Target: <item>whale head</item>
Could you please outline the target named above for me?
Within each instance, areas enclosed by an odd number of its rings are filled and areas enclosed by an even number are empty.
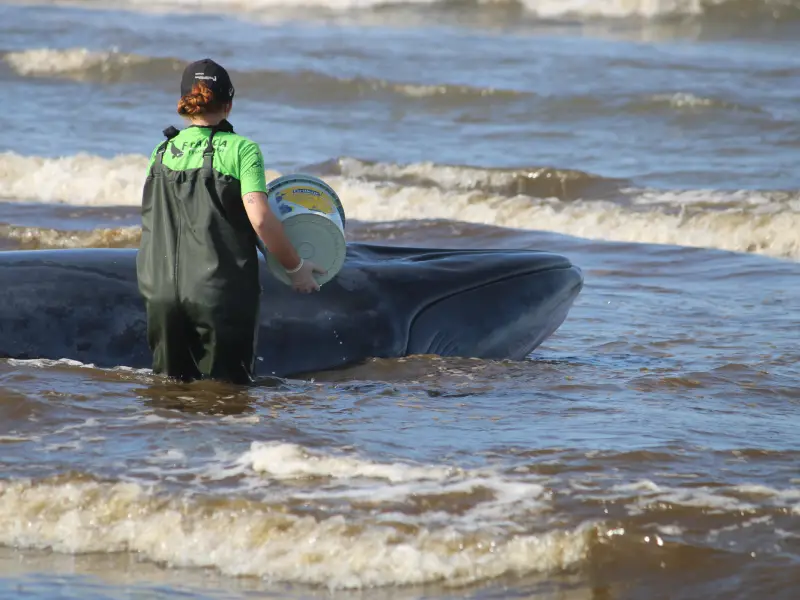
[[[532,250],[441,250],[415,248],[381,249],[384,260],[371,276],[397,289],[394,299],[396,318],[406,317],[405,354],[432,354],[444,356],[522,360],[562,325],[584,282],[582,271],[562,255]]]

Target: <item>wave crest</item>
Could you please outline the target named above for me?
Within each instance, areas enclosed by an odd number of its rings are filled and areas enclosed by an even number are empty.
[[[598,198],[619,190],[622,181],[605,178],[577,170],[548,167],[510,168],[491,168],[438,164],[430,162],[406,164],[387,163],[344,157],[312,167],[317,171],[370,182],[390,182],[409,186],[434,187],[451,191],[481,191],[510,197],[522,195],[538,198],[557,198],[561,200],[570,200],[582,197]]]
[[[520,5],[529,11],[543,17],[568,17],[589,18],[593,17],[614,18],[624,18],[635,17],[653,19],[676,17],[707,17],[717,19],[744,20],[761,17],[770,20],[792,20],[800,18],[800,3],[795,0],[626,0],[621,2],[617,0],[519,0]]]
[[[25,227],[0,224],[0,239],[12,241],[17,249],[41,249],[92,248],[125,248],[138,246],[141,236],[141,228],[136,226],[113,228],[101,228],[84,231],[68,231],[51,228],[33,227]]]
[[[522,91],[491,88],[484,88],[449,83],[431,84],[394,81],[362,77],[342,78],[313,71],[256,70],[252,71],[232,71],[231,76],[240,84],[262,94],[284,96],[300,101],[313,97],[315,103],[324,98],[326,102],[338,102],[385,96],[412,101],[443,103],[455,107],[466,104],[515,100],[530,95]],[[83,82],[117,83],[122,82],[140,82],[172,89],[177,76],[185,66],[185,62],[174,58],[151,57],[122,53],[116,50],[104,51],[93,51],[83,48],[60,49],[39,48],[2,54],[3,59],[19,76],[57,78]]]
[[[800,20],[800,0],[513,0],[253,0],[245,4],[235,0],[206,0],[201,3],[192,1],[154,0],[144,3],[139,0],[121,0],[118,4],[130,10],[146,11],[197,12],[258,14],[261,19],[273,14],[292,17],[303,16],[308,18],[310,8],[321,17],[338,14],[369,13],[381,12],[391,17],[392,10],[407,13],[411,11],[453,12],[464,18],[471,13],[498,14],[502,21],[527,15],[547,19],[576,19],[580,20],[633,18],[651,20],[683,18],[696,18],[706,20],[744,22],[757,20],[778,22]],[[81,5],[92,4],[91,0],[68,0],[72,3]]]
[[[439,165],[399,165],[344,159],[330,162],[339,173],[324,177],[340,194],[347,214],[352,220],[380,222],[416,219],[461,221],[520,229],[543,230],[591,239],[707,247],[800,259],[800,194],[796,191],[725,191],[703,190],[671,191],[625,188],[605,197],[592,194],[593,185],[606,192],[618,183],[576,171],[553,171],[562,174],[528,184],[534,187],[519,193],[518,171]],[[0,189],[7,200],[90,206],[109,205],[139,206],[147,161],[145,156],[127,155],[106,159],[85,154],[52,159],[0,153]],[[47,233],[13,230],[11,235],[28,236],[42,244],[64,244],[71,234],[67,232],[51,237]],[[104,243],[125,243],[135,235],[124,230],[97,234]],[[268,181],[279,175],[276,171],[268,171]]]
[[[508,481],[497,474],[463,473],[450,477],[450,468],[379,463],[358,458],[319,453],[292,444],[257,444],[215,475],[224,478],[234,472],[256,480],[258,496],[169,491],[134,481],[99,481],[88,474],[72,473],[36,481],[12,480],[0,481],[0,544],[29,548],[49,548],[63,553],[135,552],[147,559],[179,567],[211,567],[227,575],[264,577],[276,581],[328,586],[331,590],[436,583],[456,587],[509,575],[555,571],[573,566],[586,559],[596,533],[590,523],[573,529],[550,527],[540,514],[547,504],[545,490],[538,484]],[[347,485],[324,489],[300,484],[309,474],[317,478],[333,477]],[[524,526],[516,525],[510,514],[526,515]],[[276,464],[270,458],[288,458],[287,464]],[[298,480],[282,486],[288,478]]]

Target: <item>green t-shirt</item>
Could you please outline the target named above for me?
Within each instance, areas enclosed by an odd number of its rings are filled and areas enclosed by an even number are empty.
[[[240,181],[242,195],[251,192],[258,191],[266,193],[267,189],[266,185],[263,155],[258,144],[236,133],[218,131],[213,138],[214,153],[213,168],[221,174],[231,176]],[[210,133],[210,127],[191,126],[184,129],[175,137],[170,140],[163,157],[163,164],[173,170],[195,169],[202,167],[203,155]],[[148,167],[148,174],[157,154],[158,146],[152,151]]]

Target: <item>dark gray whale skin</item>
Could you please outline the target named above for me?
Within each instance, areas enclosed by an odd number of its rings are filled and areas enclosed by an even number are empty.
[[[583,286],[583,272],[562,255],[529,250],[457,250],[385,246],[350,242],[345,265],[336,278],[311,295],[297,294],[273,277],[261,259],[262,306],[256,365],[256,375],[286,377],[344,367],[375,357],[390,358],[419,354],[496,359],[522,360],[561,326]],[[71,359],[101,367],[151,368],[151,356],[146,342],[144,305],[138,291],[135,264],[136,249],[79,249],[0,252],[0,358]]]

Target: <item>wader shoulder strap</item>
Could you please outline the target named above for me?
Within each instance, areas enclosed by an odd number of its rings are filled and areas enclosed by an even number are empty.
[[[163,156],[165,152],[169,142],[181,132],[173,126],[170,126],[165,129],[162,132],[167,139],[158,147],[157,156],[157,164],[163,164]]]
[[[212,127],[210,133],[206,147],[203,152],[203,164],[204,176],[209,177],[213,176],[213,156],[214,154],[213,139],[218,130],[216,127]]]
[[[203,153],[203,164],[204,174],[207,178],[213,176],[213,157],[215,150],[213,146],[213,139],[216,133],[221,131],[226,132],[233,133],[233,127],[228,121],[223,119],[221,122],[216,125],[210,127],[210,135],[205,149]]]

